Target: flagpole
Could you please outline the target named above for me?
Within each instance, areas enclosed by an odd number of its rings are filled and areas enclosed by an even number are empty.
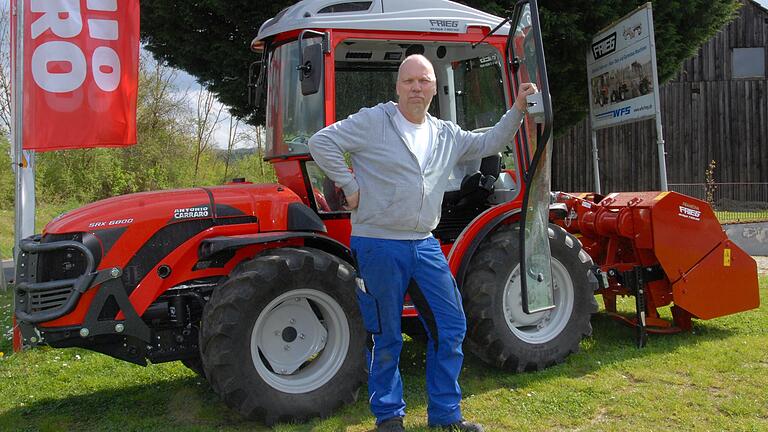
[[[13,59],[14,87],[12,94],[13,99],[12,134],[14,153],[14,167],[16,184],[15,195],[15,214],[14,247],[13,253],[15,259],[19,252],[19,246],[20,240],[34,234],[35,197],[34,182],[34,152],[23,150],[23,102],[24,76],[24,25],[24,0],[16,0],[14,13],[16,22],[15,35],[15,54]]]

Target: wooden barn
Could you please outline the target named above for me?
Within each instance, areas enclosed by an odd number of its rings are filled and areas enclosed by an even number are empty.
[[[703,198],[706,169],[713,159],[717,164],[713,174],[719,193],[726,198],[747,201],[768,201],[768,27],[768,11],[752,0],[744,0],[738,17],[700,48],[697,55],[686,61],[676,77],[660,87],[660,100],[667,154],[666,160],[670,189]],[[603,193],[619,191],[656,190],[660,189],[655,121],[649,120],[600,130],[597,135],[600,164],[600,174]],[[588,118],[555,139],[553,162],[553,190],[574,191],[594,191],[591,134]]]

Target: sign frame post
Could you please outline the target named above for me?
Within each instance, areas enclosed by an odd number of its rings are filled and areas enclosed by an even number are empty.
[[[594,116],[592,103],[588,100],[589,108],[589,119],[591,136],[593,169],[594,177],[594,192],[597,194],[602,194],[599,167],[599,153],[597,145],[597,133],[592,123],[592,120]],[[588,92],[590,99],[592,96],[592,83],[588,72],[587,76]],[[588,63],[590,53],[588,51]]]
[[[659,168],[659,173],[661,190],[665,192],[668,191],[668,183],[666,165],[666,160],[665,141],[663,137],[663,131],[658,83],[658,75],[656,51],[655,36],[653,29],[653,14],[650,1],[644,5],[648,10],[650,25],[650,39],[651,51],[652,69],[655,88],[655,103],[656,111],[655,116],[657,135],[658,156]]]
[[[601,185],[599,167],[599,159],[597,143],[597,134],[596,130],[592,129],[591,131],[592,151],[593,160],[594,182],[594,192],[598,194],[602,194],[601,189]]]

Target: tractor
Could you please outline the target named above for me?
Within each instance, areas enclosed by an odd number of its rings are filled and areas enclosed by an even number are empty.
[[[507,20],[446,0],[303,0],[264,23],[250,48],[261,54],[251,68],[253,102],[266,110],[266,158],[273,166],[279,183],[255,185],[241,178],[226,185],[130,194],[96,202],[54,218],[41,233],[20,242],[15,290],[15,313],[23,346],[82,347],[137,364],[180,361],[206,379],[226,404],[248,418],[260,418],[268,424],[330,415],[337,408],[355,400],[365,378],[366,334],[356,300],[357,275],[350,247],[350,212],[345,210],[343,193],[312,160],[306,142],[316,131],[367,106],[393,99],[398,66],[407,55],[421,53],[433,62],[439,87],[430,114],[479,133],[494,124],[513,102],[516,89],[522,82],[534,81],[542,92],[529,100],[529,114],[504,153],[458,165],[449,176],[450,187],[442,199],[442,219],[433,234],[441,244],[462,295],[467,318],[466,349],[491,366],[514,372],[536,371],[564,361],[592,331],[590,317],[598,309],[595,294],[603,294],[614,313],[617,295],[635,296],[638,314],[624,319],[639,329],[638,340],[643,342],[646,331],[690,328],[690,318],[705,319],[758,307],[755,262],[727,240],[707,204],[675,193],[622,194],[615,196],[552,194],[550,188],[552,113],[536,0],[518,2]],[[407,299],[402,315],[402,330],[417,337],[423,329],[416,306]],[[664,323],[655,309],[674,303],[674,323]],[[692,249],[674,240],[678,233],[700,239]],[[391,205],[408,189],[391,185]]]

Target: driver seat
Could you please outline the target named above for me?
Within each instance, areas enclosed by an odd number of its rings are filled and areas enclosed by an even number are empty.
[[[458,191],[451,191],[445,193],[443,202],[445,207],[451,208],[464,207],[474,207],[483,205],[494,191],[494,184],[499,176],[501,171],[501,154],[495,154],[482,159],[478,170],[473,173],[465,175]]]

